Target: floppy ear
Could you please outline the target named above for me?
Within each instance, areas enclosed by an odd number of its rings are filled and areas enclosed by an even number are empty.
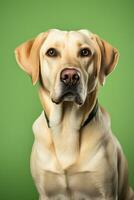
[[[39,52],[41,45],[45,39],[47,35],[47,32],[43,32],[45,33],[40,33],[35,39],[31,40],[28,41],[22,44],[18,47],[15,50],[15,54],[17,62],[22,69],[30,75],[32,79],[32,83],[35,84],[37,82],[39,75]]]
[[[110,73],[112,72],[116,65],[118,60],[118,53],[117,49],[112,47],[110,44],[103,40],[98,37],[100,36],[95,35],[96,40],[99,46],[101,54],[101,58],[100,69],[99,76],[100,84],[103,85],[104,85],[105,81],[105,77]]]

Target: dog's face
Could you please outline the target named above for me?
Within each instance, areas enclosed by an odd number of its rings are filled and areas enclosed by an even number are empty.
[[[40,58],[41,74],[44,86],[50,91],[50,95],[53,102],[58,103],[65,101],[74,101],[79,104],[83,104],[86,98],[87,94],[92,91],[96,84],[97,74],[97,70],[93,59],[95,51],[94,42],[92,39],[92,34],[86,31],[74,31],[66,32],[68,31],[51,30],[49,33],[40,50]]]
[[[103,84],[106,76],[113,70],[117,62],[117,56],[118,58],[117,50],[94,34],[86,30],[72,31],[63,31],[52,29],[46,33],[42,33],[33,40],[27,42],[23,44],[16,49],[16,54],[17,60],[20,65],[28,74],[32,76],[33,84],[37,81],[40,73],[41,78],[43,86],[50,92],[50,96],[53,102],[57,103],[61,103],[63,101],[73,101],[80,105],[84,104],[87,95],[91,93],[96,87],[99,83]]]

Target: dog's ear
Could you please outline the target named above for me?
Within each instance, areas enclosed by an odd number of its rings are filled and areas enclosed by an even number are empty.
[[[115,67],[117,63],[119,54],[118,53],[117,49],[112,47],[109,43],[101,39],[100,38],[99,36],[95,35],[94,34],[97,43],[100,49],[101,54],[100,58],[101,57],[99,77],[100,84],[103,85],[104,85],[105,81],[105,77],[110,73],[112,72]]]
[[[40,63],[39,58],[39,51],[41,46],[43,42],[47,36],[47,32],[43,32],[45,33],[40,33],[35,39],[31,40],[28,41],[22,44],[15,49],[15,54],[17,62],[22,69],[30,75],[32,79],[32,83],[35,84],[36,84],[37,81],[39,76],[39,61]]]

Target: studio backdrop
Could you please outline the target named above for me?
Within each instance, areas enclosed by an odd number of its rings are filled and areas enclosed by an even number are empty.
[[[112,74],[107,78],[106,83],[101,89],[99,95],[99,103],[110,113],[112,124],[112,128],[113,132],[119,140],[121,144],[128,161],[130,184],[134,187],[134,44],[133,40],[134,34],[134,27],[133,23],[134,17],[134,1],[128,0],[99,0],[84,0],[80,1],[76,0],[37,0],[25,0],[21,1],[15,0],[10,1],[6,0],[0,0],[0,200],[37,200],[38,196],[30,172],[30,157],[33,140],[32,125],[35,119],[38,117],[42,110],[37,91],[38,85],[33,86],[30,79],[18,66],[15,60],[14,49],[23,42],[34,37],[41,32],[46,31],[52,28],[57,28],[63,30],[69,30],[88,29],[97,34],[118,49],[120,55],[118,65]]]

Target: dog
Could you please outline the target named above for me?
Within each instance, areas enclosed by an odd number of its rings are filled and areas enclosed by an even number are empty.
[[[20,67],[31,77],[34,86],[39,79],[39,94],[43,110],[41,114],[33,124],[33,129],[35,140],[33,145],[30,163],[32,176],[38,191],[40,200],[134,200],[134,193],[129,185],[127,163],[121,147],[116,137],[112,134],[109,114],[99,105],[97,96],[99,87],[104,85],[106,77],[114,70],[118,60],[118,53],[117,49],[112,47],[109,43],[103,40],[97,35],[87,30],[69,31],[63,31],[56,29],[52,29],[47,32],[40,33],[35,39],[27,41],[15,49],[16,60]]]

